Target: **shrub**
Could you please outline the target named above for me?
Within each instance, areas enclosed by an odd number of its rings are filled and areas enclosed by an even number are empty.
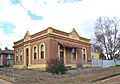
[[[55,59],[50,59],[47,63],[47,69],[45,69],[53,74],[65,74],[67,70],[63,63],[57,58]]]

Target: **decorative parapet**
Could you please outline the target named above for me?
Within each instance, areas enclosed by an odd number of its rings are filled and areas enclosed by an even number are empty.
[[[30,35],[29,31],[27,31],[24,37],[24,41],[27,41],[31,39],[31,35]]]
[[[53,32],[53,28],[52,27],[48,27],[47,31],[48,33],[52,33]]]
[[[75,39],[80,40],[80,37],[78,33],[76,31],[74,27],[70,33],[69,32],[69,37]]]

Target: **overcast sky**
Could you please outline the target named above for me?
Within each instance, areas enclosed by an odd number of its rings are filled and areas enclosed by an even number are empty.
[[[120,0],[81,0],[83,1],[77,0],[0,0],[0,48],[4,49],[6,46],[11,49],[13,45],[13,42],[17,41],[23,38],[27,30],[32,34],[36,33],[40,31],[49,27],[53,27],[53,28],[61,30],[67,32],[69,32],[73,29],[71,28],[76,28],[76,29],[80,36],[88,38],[90,38],[92,37],[94,25],[97,18],[101,16],[111,17],[115,16],[119,18],[120,16]]]

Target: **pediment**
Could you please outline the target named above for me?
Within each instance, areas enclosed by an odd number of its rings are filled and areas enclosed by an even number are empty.
[[[69,37],[71,37],[71,38],[79,40],[80,38],[79,34],[78,34],[75,29],[74,27],[70,33],[69,32]]]
[[[30,35],[29,31],[27,31],[24,37],[24,41],[30,40],[31,39],[31,35]]]

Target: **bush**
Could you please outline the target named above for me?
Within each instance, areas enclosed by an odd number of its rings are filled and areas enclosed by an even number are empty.
[[[61,61],[60,62],[58,58],[54,59],[50,59],[47,63],[47,69],[45,69],[53,74],[65,74],[67,70],[63,63]]]

